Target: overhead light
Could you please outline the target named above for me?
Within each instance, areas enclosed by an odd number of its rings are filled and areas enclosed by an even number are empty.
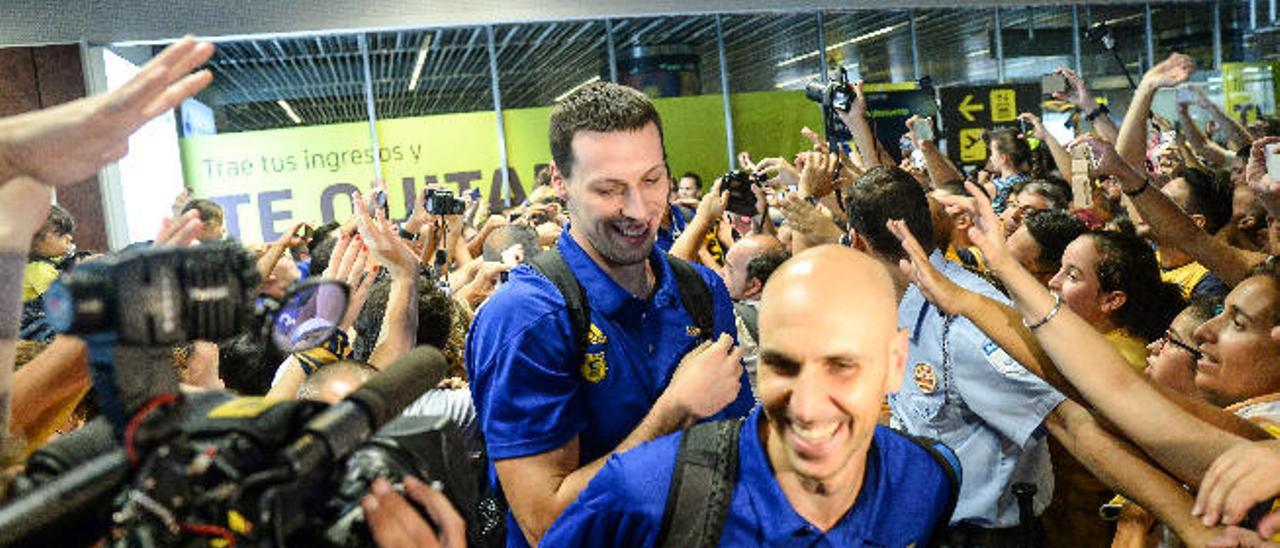
[[[569,96],[574,92],[583,87],[600,80],[600,76],[595,76],[571,88],[554,99],[554,102],[558,102]]]
[[[800,83],[806,83],[820,76],[820,73],[815,73],[775,84],[775,88],[782,89]]]
[[[891,33],[908,24],[908,22],[903,22],[884,27],[835,44],[829,45],[825,49],[829,52],[851,44],[857,44],[863,42]],[[795,63],[807,59],[812,58],[818,55],[818,50],[813,51],[779,62],[775,66],[780,67]],[[924,19],[920,18],[917,21]]]
[[[975,51],[966,54],[966,56],[971,58],[986,55],[990,53],[988,49],[983,49]]]
[[[425,36],[419,49],[408,87],[408,91],[415,91],[422,71],[427,54],[431,44],[431,35],[423,35]]]
[[[277,104],[282,108],[290,119],[296,124],[302,124],[303,120],[299,116],[288,103],[284,100],[277,100]]]

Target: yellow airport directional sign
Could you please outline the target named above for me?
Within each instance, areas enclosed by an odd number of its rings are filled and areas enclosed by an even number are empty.
[[[964,128],[959,131],[960,145],[960,153],[961,161],[966,163],[973,162],[981,162],[986,160],[987,156],[987,147],[986,142],[982,139],[986,128]]]
[[[967,94],[961,102],[957,109],[960,113],[968,122],[976,122],[976,120],[972,113],[985,110],[985,105],[971,103],[975,96],[972,94]]]
[[[993,123],[1011,122],[1017,119],[1018,111],[1016,97],[1016,92],[1014,89],[1001,88],[997,89],[992,89],[989,94],[991,109],[991,119]]]

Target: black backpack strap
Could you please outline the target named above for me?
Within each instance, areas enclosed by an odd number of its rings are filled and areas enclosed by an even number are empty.
[[[702,277],[694,267],[687,262],[668,253],[666,257],[674,275],[684,307],[690,315],[699,331],[698,337],[703,340],[708,340],[712,338],[714,333],[714,314],[711,293]]]
[[[558,250],[553,248],[538,254],[525,262],[554,284],[563,296],[568,310],[571,327],[574,335],[575,352],[579,358],[574,362],[575,366],[581,363],[587,345],[590,323],[590,306],[584,290]]]
[[[743,419],[729,419],[698,424],[686,430],[681,439],[656,546],[665,547],[713,547],[718,545],[738,478],[739,454],[739,436]]]
[[[758,317],[758,308],[750,305],[744,302],[735,302],[733,306],[737,315],[741,320],[752,340],[759,342]]]
[[[940,532],[949,525],[950,516],[954,513],[960,492],[962,477],[962,467],[957,455],[947,446],[941,442],[930,438],[913,436],[905,434],[900,434],[926,451],[940,466],[948,477],[951,487],[950,494],[943,520],[939,522],[935,528],[933,538],[940,539]]]

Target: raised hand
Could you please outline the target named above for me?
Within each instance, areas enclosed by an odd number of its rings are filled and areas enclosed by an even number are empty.
[[[1268,175],[1266,165],[1266,147],[1271,144],[1280,143],[1280,137],[1265,137],[1256,141],[1252,144],[1250,156],[1247,163],[1245,173],[1245,180],[1249,186],[1270,211],[1274,210],[1280,212],[1280,180],[1273,179]]]
[[[832,192],[834,188],[833,177],[834,166],[836,162],[836,158],[834,154],[813,151],[805,153],[804,167],[801,171],[799,181],[799,189],[802,194],[819,198],[823,197]]]
[[[888,220],[886,226],[901,242],[908,258],[899,260],[899,267],[921,291],[926,299],[948,315],[958,314],[960,300],[968,292],[950,280],[935,268],[926,253],[912,234],[903,220]]]
[[[166,218],[162,220],[161,227],[152,242],[152,247],[187,247],[193,244],[203,225],[199,215],[199,211],[193,209],[175,218]]]
[[[771,157],[762,160],[756,164],[756,168],[757,172],[768,174],[772,177],[766,182],[770,185],[786,185],[784,186],[797,185],[799,182],[799,170],[782,157]]]
[[[1151,69],[1142,77],[1142,85],[1158,88],[1173,87],[1186,81],[1195,70],[1195,64],[1192,58],[1184,54],[1175,53]]]
[[[1037,139],[1044,140],[1048,138],[1047,132],[1040,118],[1034,114],[1029,112],[1026,112],[1019,114],[1018,118],[1026,121],[1033,126],[1033,136]]]
[[[1070,103],[1082,112],[1086,112],[1097,107],[1098,104],[1093,96],[1091,91],[1080,76],[1074,70],[1064,67],[1059,67],[1054,72],[1062,76],[1066,79],[1071,90],[1067,94],[1056,92],[1052,95],[1056,99]]]
[[[787,224],[795,236],[801,237],[810,246],[838,243],[844,232],[834,222],[815,207],[793,193],[789,193],[779,200],[778,206],[782,211]]]
[[[372,216],[368,207],[358,190],[351,195],[355,206],[357,229],[372,257],[388,270],[393,278],[408,279],[416,276],[420,262],[420,258],[407,243],[399,237],[398,230],[393,223],[386,219],[382,208],[374,208]]]
[[[1009,253],[1007,248],[1002,224],[985,193],[972,182],[966,182],[965,185],[970,197],[939,195],[935,198],[945,206],[956,208],[967,213],[974,222],[974,226],[970,227],[967,233],[973,243],[980,249],[987,264],[994,270],[1018,264]]]
[[[214,51],[213,45],[187,37],[167,48],[142,67],[139,73],[120,88],[104,94],[0,120],[0,186],[19,174],[29,176],[45,184],[57,186],[79,182],[94,174],[103,166],[124,156],[128,150],[128,137],[146,122],[171,109],[209,84],[213,77],[208,70],[191,73],[193,69],[209,59]]]

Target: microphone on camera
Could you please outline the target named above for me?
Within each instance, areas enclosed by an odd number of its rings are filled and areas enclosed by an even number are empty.
[[[284,458],[295,477],[304,476],[317,468],[344,457],[365,442],[374,432],[399,415],[402,410],[444,379],[449,369],[447,361],[439,351],[431,346],[423,345],[412,350],[375,375],[359,389],[310,420],[303,428],[304,434],[284,450]]]

